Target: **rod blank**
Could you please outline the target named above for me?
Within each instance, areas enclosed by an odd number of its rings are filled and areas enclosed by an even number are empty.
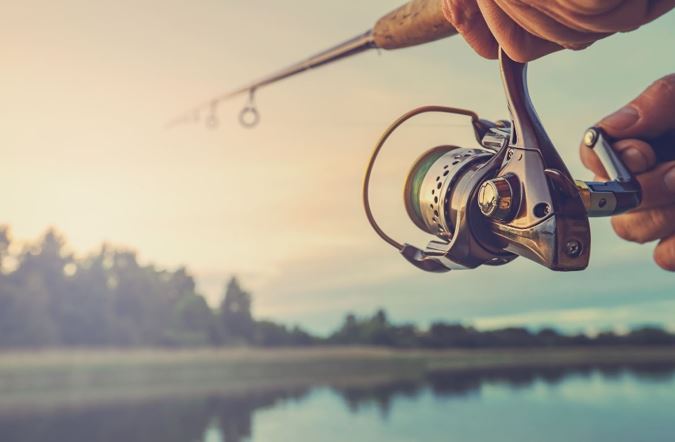
[[[454,35],[458,32],[447,22],[442,11],[442,0],[412,0],[381,18],[376,23],[373,29],[279,71],[239,88],[212,98],[177,117],[169,122],[169,127],[189,121],[194,121],[201,111],[208,109],[213,113],[219,103],[239,95],[248,93],[252,99],[255,92],[261,88],[301,73],[360,53],[373,48],[390,50],[408,47],[426,43]]]

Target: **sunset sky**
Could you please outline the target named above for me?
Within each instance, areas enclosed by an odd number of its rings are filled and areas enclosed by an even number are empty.
[[[521,258],[508,266],[436,275],[416,271],[370,230],[360,204],[361,177],[374,141],[391,120],[419,104],[442,104],[471,108],[490,120],[508,117],[496,63],[477,57],[459,37],[402,51],[365,54],[261,90],[256,97],[263,121],[254,131],[239,127],[236,118],[246,98],[236,99],[220,107],[220,126],[212,132],[197,124],[166,130],[167,119],[193,105],[364,31],[399,2],[382,0],[337,2],[224,0],[180,1],[123,0],[115,2],[25,0],[4,2],[0,19],[0,160],[0,222],[10,225],[17,240],[34,239],[52,225],[64,234],[77,254],[92,252],[104,241],[138,250],[141,260],[170,268],[185,265],[197,276],[200,290],[216,303],[225,280],[233,273],[254,293],[256,314],[324,331],[335,326],[347,310],[363,314],[384,306],[395,320],[460,320],[482,326],[557,324],[572,329],[599,329],[609,325],[660,323],[675,327],[675,275],[659,270],[651,261],[653,245],[637,246],[614,237],[607,220],[593,221],[593,255],[588,271],[560,275]],[[652,81],[674,71],[675,12],[640,30],[601,41],[587,51],[557,53],[530,64],[530,92],[546,127],[576,177],[592,179],[579,163],[577,147],[584,129],[634,97]],[[423,118],[401,132],[385,152],[374,183],[375,208],[385,227],[404,240],[423,244],[427,237],[407,221],[400,192],[407,169],[423,150],[440,143],[472,145],[470,132],[463,119]]]

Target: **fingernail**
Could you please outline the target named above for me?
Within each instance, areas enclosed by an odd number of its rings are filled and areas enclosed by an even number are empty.
[[[627,149],[623,152],[621,156],[624,163],[633,173],[640,173],[646,171],[648,166],[647,158],[636,148],[631,147]]]
[[[675,168],[672,168],[665,174],[664,179],[666,188],[672,193],[675,193]]]
[[[602,122],[604,126],[610,129],[614,129],[619,130],[628,128],[635,124],[639,118],[639,115],[636,109],[631,106],[626,106],[616,112],[605,118]]]

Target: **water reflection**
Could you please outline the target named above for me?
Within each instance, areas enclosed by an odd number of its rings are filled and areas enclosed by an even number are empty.
[[[15,414],[8,412],[0,416],[0,441],[7,442],[59,441],[125,442],[183,442],[202,441],[214,434],[224,442],[241,442],[249,440],[254,436],[253,419],[256,412],[294,403],[300,404],[312,395],[313,390],[305,388],[280,388],[272,391],[254,392],[226,397],[207,397],[156,401],[144,403],[121,403],[76,409],[57,410],[49,412]],[[538,382],[554,385],[571,378],[589,378],[598,374],[609,380],[630,376],[643,382],[672,382],[675,375],[675,364],[651,364],[646,365],[547,367],[524,367],[445,372],[434,372],[419,380],[405,380],[374,384],[331,387],[331,391],[340,397],[351,413],[359,413],[365,408],[376,407],[383,418],[387,418],[395,401],[403,398],[414,399],[424,393],[440,399],[455,398],[459,399],[479,395],[485,385],[502,385],[511,390],[526,389]]]
[[[339,388],[334,389],[345,401],[351,411],[356,412],[363,406],[376,405],[384,418],[387,416],[394,400],[401,397],[414,398],[428,389],[436,398],[465,397],[479,393],[483,384],[505,384],[511,389],[527,388],[539,380],[552,385],[557,384],[570,377],[588,377],[597,373],[608,379],[617,378],[623,375],[631,375],[640,380],[666,382],[673,379],[675,375],[675,365],[668,363],[659,364],[599,366],[589,365],[533,367],[517,367],[429,373],[422,382],[402,381],[370,386]]]

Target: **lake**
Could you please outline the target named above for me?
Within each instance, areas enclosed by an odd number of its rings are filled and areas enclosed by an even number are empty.
[[[675,441],[675,364],[644,364],[608,367],[581,366],[561,368],[552,367],[504,368],[429,373],[422,380],[297,388],[275,388],[223,396],[216,395],[88,405],[84,407],[58,407],[38,412],[4,410],[0,418],[0,442],[52,441],[57,442],[105,442],[109,441],[142,442],[345,441],[572,441]]]

